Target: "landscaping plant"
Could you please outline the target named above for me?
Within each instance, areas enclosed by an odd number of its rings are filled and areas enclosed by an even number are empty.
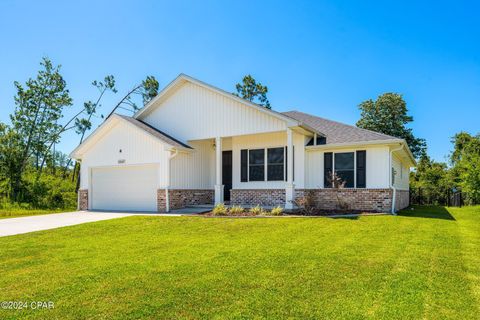
[[[283,215],[283,211],[284,211],[282,207],[278,206],[274,208],[270,211],[270,215],[275,216],[279,216]]]
[[[227,215],[227,209],[223,203],[219,203],[221,204],[217,204],[212,211],[213,215],[216,216],[223,216]]]
[[[250,212],[254,215],[263,215],[265,212],[265,210],[261,207],[258,205],[250,209]]]
[[[241,206],[235,205],[237,206],[233,206],[229,209],[228,213],[231,215],[240,215],[245,212],[245,209]]]

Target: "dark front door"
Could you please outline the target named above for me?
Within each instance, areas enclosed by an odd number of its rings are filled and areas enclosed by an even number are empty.
[[[230,201],[230,191],[232,187],[232,151],[223,151],[222,156],[222,183],[224,186],[224,201]]]

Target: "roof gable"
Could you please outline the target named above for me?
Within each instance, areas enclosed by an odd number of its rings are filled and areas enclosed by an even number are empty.
[[[112,114],[111,116],[89,135],[87,139],[73,150],[70,155],[71,158],[80,159],[83,155],[86,152],[101,139],[110,132],[111,129],[120,122],[126,124],[133,129],[147,135],[164,144],[173,148],[184,150],[193,150],[193,148],[185,144],[165,133],[157,129],[156,129],[141,121],[127,116],[116,114]]]
[[[181,74],[160,91],[160,93],[145,106],[136,112],[133,117],[137,119],[142,119],[147,114],[153,111],[157,107],[180,87],[189,82],[199,86],[205,89],[216,93],[227,98],[240,103],[248,108],[252,108],[256,110],[269,115],[280,120],[286,121],[288,126],[299,125],[298,121],[279,112],[274,111],[258,105],[240,97],[221,89],[194,78],[185,74]]]

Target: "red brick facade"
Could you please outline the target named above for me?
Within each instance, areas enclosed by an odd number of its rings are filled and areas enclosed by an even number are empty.
[[[166,190],[164,189],[158,189],[157,192],[157,211],[160,212],[165,212],[166,210]]]
[[[197,205],[208,204],[212,205],[214,202],[214,190],[202,189],[170,189],[169,192],[170,209],[176,209],[191,205]]]
[[[169,189],[169,199],[170,209],[177,209],[185,207],[185,206],[194,205],[210,204],[211,206],[214,202],[214,190],[202,189]],[[157,210],[160,212],[166,212],[166,189],[158,189],[157,192]]]
[[[231,204],[236,205],[249,205],[272,206],[276,206],[278,205],[283,206],[285,203],[285,189],[231,189]]]
[[[88,190],[86,189],[80,189],[78,192],[78,202],[79,210],[88,210]]]
[[[297,199],[306,196],[310,196],[318,209],[325,210],[356,210],[374,212],[390,212],[391,208],[393,191],[390,189],[295,189]],[[255,205],[268,206],[285,205],[285,189],[233,189],[231,192],[231,203],[237,205]]]
[[[314,189],[296,190],[296,197],[308,196],[312,197],[313,202],[318,209],[325,210],[349,210],[375,212],[390,212],[391,208],[393,192],[391,189],[326,189]]]

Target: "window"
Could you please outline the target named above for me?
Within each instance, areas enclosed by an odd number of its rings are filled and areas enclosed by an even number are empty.
[[[345,182],[344,187],[349,188],[353,188],[355,185],[355,171],[354,152],[349,152],[347,153],[334,153],[334,168],[336,176],[342,180],[342,182]]]
[[[257,149],[255,150],[249,150],[249,181],[264,181],[265,173],[265,150],[263,149]]]
[[[284,165],[285,161],[284,148],[280,147],[281,148],[271,148],[267,149],[267,181],[280,181],[284,180]]]
[[[286,181],[287,175],[287,147],[274,147],[276,148],[258,149],[251,149],[253,150],[244,149],[240,150],[240,182],[257,181]],[[293,180],[295,180],[294,171],[293,173]],[[295,165],[295,161],[293,161],[293,165]],[[295,151],[293,147],[293,153]]]

